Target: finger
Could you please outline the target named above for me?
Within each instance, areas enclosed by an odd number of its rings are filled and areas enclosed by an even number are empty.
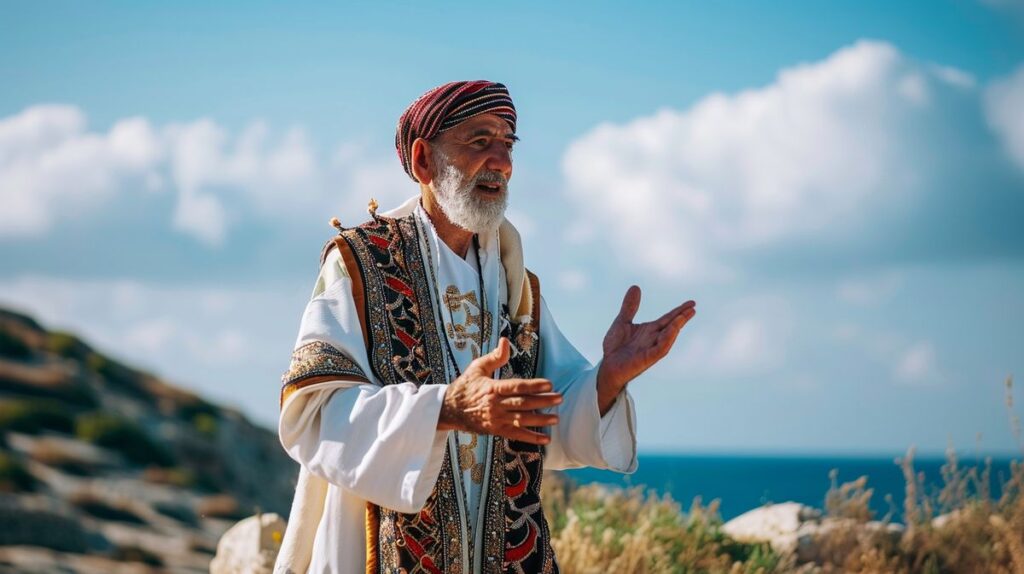
[[[661,332],[654,345],[655,354],[660,357],[666,355],[671,348],[685,324],[695,315],[696,311],[691,309],[684,312],[680,315]]]
[[[510,425],[514,427],[521,428],[525,427],[536,428],[556,425],[559,419],[558,415],[516,411],[510,414],[508,420]]]
[[[496,348],[490,352],[473,360],[467,370],[474,369],[489,377],[496,371],[501,368],[508,362],[510,355],[510,345],[507,338],[501,337]]]
[[[529,411],[547,408],[555,406],[561,403],[563,399],[561,394],[552,392],[529,395],[524,395],[505,398],[499,401],[499,405],[510,411]]]
[[[621,308],[616,320],[620,320],[628,323],[632,321],[636,314],[639,308],[641,297],[641,289],[637,286],[633,284],[627,291],[624,297]]]
[[[540,445],[544,445],[550,443],[550,437],[543,433],[530,430],[523,428],[518,428],[510,426],[501,429],[498,434],[507,438],[531,444]]]
[[[655,326],[660,330],[677,318],[681,314],[685,313],[689,309],[695,309],[695,301],[690,300],[676,307],[655,321]]]
[[[506,396],[525,395],[536,395],[542,393],[548,393],[552,391],[552,384],[546,379],[506,379],[496,381],[495,390],[498,395]]]

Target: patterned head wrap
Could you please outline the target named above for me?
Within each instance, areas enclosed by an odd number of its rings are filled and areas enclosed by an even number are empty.
[[[422,95],[405,110],[398,122],[395,141],[398,156],[406,173],[415,181],[411,165],[411,150],[413,142],[418,138],[429,139],[454,127],[460,123],[478,115],[489,113],[497,115],[506,121],[514,132],[516,128],[516,111],[507,89],[503,84],[483,80],[451,82],[435,88]]]

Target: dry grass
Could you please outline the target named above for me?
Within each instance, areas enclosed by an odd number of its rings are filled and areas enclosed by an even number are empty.
[[[698,497],[687,513],[668,495],[659,497],[636,488],[626,490],[608,489],[595,484],[571,489],[557,474],[545,477],[545,514],[551,518],[552,542],[563,573],[568,574],[694,572],[742,574],[765,574],[778,571],[780,559],[765,545],[740,544],[722,534],[717,501],[705,506]]]
[[[687,513],[669,496],[646,495],[641,488],[622,490],[592,485],[573,488],[557,475],[546,477],[543,498],[552,529],[552,541],[563,572],[569,574],[644,573],[783,573],[1004,574],[1024,574],[1024,464],[1012,461],[1009,476],[993,477],[990,458],[980,467],[963,467],[954,449],[948,449],[939,489],[927,490],[923,474],[915,470],[913,448],[898,461],[907,483],[902,526],[891,523],[893,511],[876,521],[869,504],[873,493],[866,476],[845,484],[833,484],[826,497],[827,525],[814,540],[818,548],[814,562],[799,565],[795,557],[777,555],[766,545],[740,544],[722,533],[716,500],[704,507],[698,497]],[[1013,413],[1012,378],[1006,382],[1011,431],[1021,444],[1021,422]],[[997,498],[989,487],[994,477],[1000,485]]]
[[[704,506],[697,498],[687,513],[668,495],[659,497],[636,488],[621,490],[591,484],[573,489],[555,474],[545,478],[545,513],[549,517],[555,551],[565,574],[693,572],[738,574],[745,573],[821,572],[918,574],[961,573],[1024,574],[1024,464],[1014,462],[997,498],[993,498],[988,486],[990,462],[981,468],[962,468],[954,451],[948,452],[941,487],[937,492],[925,493],[922,476],[913,469],[913,449],[899,461],[907,478],[906,522],[902,533],[887,517],[875,522],[869,506],[872,493],[865,476],[845,484],[833,485],[826,498],[827,521],[833,526],[816,538],[818,560],[812,565],[799,565],[790,557],[778,556],[765,545],[743,544],[732,540],[722,532],[716,501]]]

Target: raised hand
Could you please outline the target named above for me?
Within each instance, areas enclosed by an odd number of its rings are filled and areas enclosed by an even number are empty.
[[[460,376],[446,390],[438,424],[438,430],[460,430],[473,433],[497,435],[533,444],[547,444],[550,439],[546,434],[528,429],[551,426],[558,422],[558,416],[535,412],[562,403],[561,393],[552,392],[551,382],[545,379],[512,379],[496,380],[490,376],[508,362],[510,355],[510,343],[504,336],[493,351],[474,360]]]
[[[601,415],[605,414],[614,402],[615,398],[626,384],[665,356],[670,350],[682,328],[696,313],[694,300],[687,301],[654,321],[638,324],[632,322],[639,308],[641,297],[640,288],[634,285],[627,290],[621,309],[608,331],[603,342],[604,357],[598,372],[598,399]]]

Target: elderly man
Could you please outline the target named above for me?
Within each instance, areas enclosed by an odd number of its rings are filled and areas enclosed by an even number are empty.
[[[313,296],[306,309],[281,396],[280,440],[301,468],[298,486],[276,571],[285,572],[533,573],[558,571],[540,501],[542,470],[588,466],[631,472],[636,468],[635,413],[626,384],[667,354],[684,324],[696,313],[690,300],[650,323],[634,324],[641,290],[631,286],[603,342],[604,358],[595,368],[560,333],[541,295],[538,279],[524,268],[519,235],[503,216],[508,197],[516,123],[514,103],[503,84],[476,81],[449,83],[425,93],[406,110],[399,121],[395,144],[404,170],[419,186],[419,194],[392,212],[379,214],[371,201],[371,220],[355,228],[342,229],[325,247]]]

